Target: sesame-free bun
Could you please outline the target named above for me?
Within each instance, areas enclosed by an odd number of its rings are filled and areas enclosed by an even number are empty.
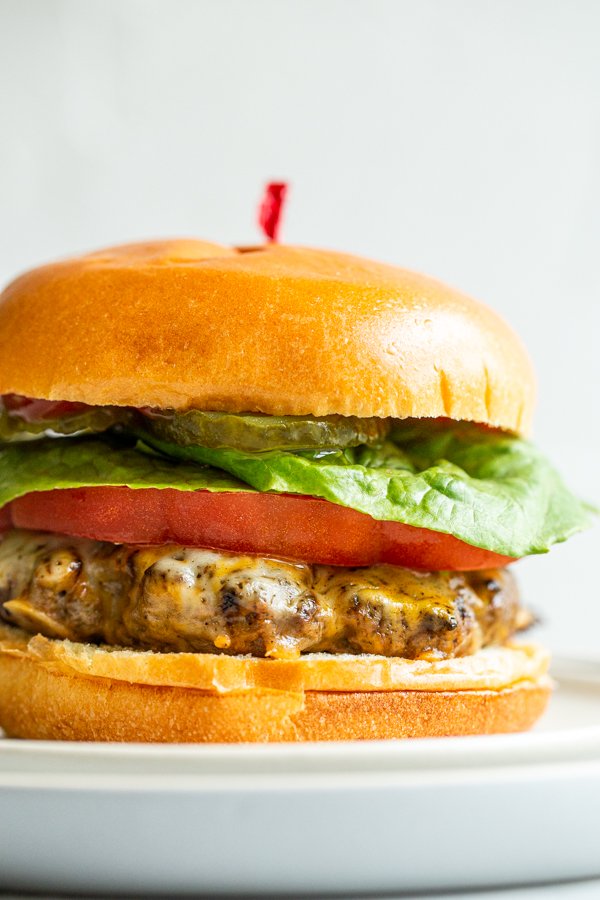
[[[170,240],[121,246],[34,269],[13,281],[0,297],[0,393],[16,393],[39,399],[79,401],[91,404],[189,408],[288,415],[350,415],[364,417],[443,417],[477,421],[521,434],[529,431],[534,397],[534,380],[529,359],[519,339],[499,316],[486,307],[435,280],[402,269],[339,253],[278,245],[237,249],[195,240]]]
[[[215,654],[158,653],[113,649],[30,636],[12,626],[0,625],[0,724],[9,736],[34,739],[166,742],[221,742],[374,739],[515,732],[530,728],[544,711],[551,690],[547,653],[536,646],[516,644],[484,650],[464,658],[432,661],[395,659],[378,656],[311,654],[289,661],[226,656]]]

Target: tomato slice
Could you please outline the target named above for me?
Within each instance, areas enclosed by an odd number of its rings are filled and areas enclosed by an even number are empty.
[[[86,404],[77,402],[37,400],[14,394],[5,394],[0,397],[0,403],[11,415],[22,419],[27,422],[33,423],[47,420],[58,419],[77,414],[92,408]]]
[[[92,487],[31,493],[12,502],[9,516],[16,527],[55,532],[118,543],[155,544],[173,543],[342,566],[362,566],[382,562],[428,570],[471,570],[505,565],[513,559],[466,544],[452,536],[403,524],[377,521],[366,515],[320,499],[281,494],[257,493],[213,493],[206,491],[184,492],[173,489],[130,489],[126,487]]]
[[[12,523],[10,506],[6,506],[1,508],[0,509],[0,535],[7,531],[12,527]]]

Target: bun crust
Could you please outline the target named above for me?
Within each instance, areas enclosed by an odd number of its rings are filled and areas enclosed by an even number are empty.
[[[277,245],[238,250],[195,240],[173,240],[123,246],[41,267],[26,273],[7,287],[0,299],[0,393],[17,393],[41,399],[79,401],[97,405],[122,405],[262,412],[275,415],[337,414],[367,417],[447,417],[481,422],[521,434],[529,431],[535,392],[531,363],[520,341],[504,321],[490,309],[436,281],[402,269],[338,253]]]
[[[347,660],[321,654],[309,655],[287,666],[276,661],[202,654],[161,654],[110,650],[38,637],[32,639],[17,629],[2,625],[0,629],[0,724],[10,736],[35,739],[166,742],[223,742],[375,739],[512,732],[529,728],[544,711],[552,686],[546,673],[548,655],[536,647],[516,645],[455,660],[432,662],[385,659],[381,657],[356,657],[354,670]],[[215,677],[217,659],[223,662],[219,677]]]

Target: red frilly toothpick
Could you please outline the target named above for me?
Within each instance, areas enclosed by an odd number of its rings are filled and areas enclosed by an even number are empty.
[[[286,195],[288,188],[288,184],[283,182],[271,182],[266,185],[262,200],[259,207],[258,216],[258,222],[268,242],[277,242],[281,223],[282,208],[285,201]]]

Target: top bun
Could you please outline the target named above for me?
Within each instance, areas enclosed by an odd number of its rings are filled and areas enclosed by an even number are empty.
[[[159,241],[121,246],[37,268],[14,280],[0,297],[0,393],[16,393],[40,399],[78,401],[90,404],[268,413],[274,415],[338,414],[365,417],[443,417],[480,422],[521,434],[529,432],[534,396],[534,376],[524,346],[505,322],[488,308],[434,280],[405,270],[340,253],[278,245],[236,249],[192,239]]]

